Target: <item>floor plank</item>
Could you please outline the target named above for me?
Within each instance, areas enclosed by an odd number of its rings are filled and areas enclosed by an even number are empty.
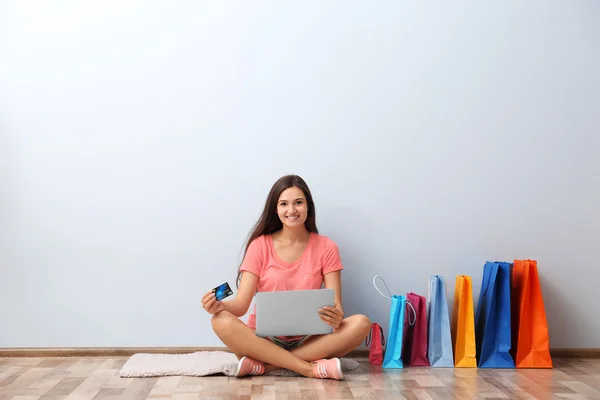
[[[438,399],[442,400],[449,399],[600,399],[600,360],[571,358],[555,360],[555,369],[501,369],[407,368],[399,370],[385,370],[378,366],[370,365],[366,359],[358,359],[360,366],[358,370],[346,372],[344,381],[322,380],[291,377],[258,376],[240,379],[219,375],[207,377],[187,377],[181,376],[146,378],[119,378],[119,370],[126,361],[127,357],[104,357],[0,358],[0,400],[37,400],[174,399],[178,400],[205,399],[299,399],[313,400],[326,399]]]

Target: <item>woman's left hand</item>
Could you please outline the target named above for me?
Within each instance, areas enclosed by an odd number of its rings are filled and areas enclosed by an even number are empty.
[[[336,302],[334,307],[328,306],[323,307],[319,309],[319,313],[320,317],[324,322],[333,327],[334,331],[339,327],[344,317],[344,312]]]

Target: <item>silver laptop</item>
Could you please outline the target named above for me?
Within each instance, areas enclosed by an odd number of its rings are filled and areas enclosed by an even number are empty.
[[[305,335],[328,334],[333,332],[333,328],[320,319],[318,312],[322,306],[334,306],[334,289],[316,289],[314,290],[298,290],[267,292],[260,292],[256,294],[256,334],[261,337],[274,336],[286,336]]]

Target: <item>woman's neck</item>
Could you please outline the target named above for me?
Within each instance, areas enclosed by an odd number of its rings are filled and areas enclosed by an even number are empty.
[[[310,236],[310,232],[303,226],[297,229],[290,229],[289,227],[283,226],[283,228],[275,235],[277,239],[290,243],[304,242],[308,241]]]

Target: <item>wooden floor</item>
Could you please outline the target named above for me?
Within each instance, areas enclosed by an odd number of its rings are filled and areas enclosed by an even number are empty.
[[[410,368],[400,370],[383,370],[378,366],[371,366],[367,360],[359,359],[361,365],[359,369],[347,373],[344,381],[338,381],[281,377],[252,377],[239,379],[222,376],[200,377],[122,378],[117,373],[128,357],[106,358],[93,357],[89,358],[0,358],[0,399],[146,399],[335,399],[586,399],[600,399],[600,360],[590,359],[555,359],[555,368],[551,370],[499,370]]]

